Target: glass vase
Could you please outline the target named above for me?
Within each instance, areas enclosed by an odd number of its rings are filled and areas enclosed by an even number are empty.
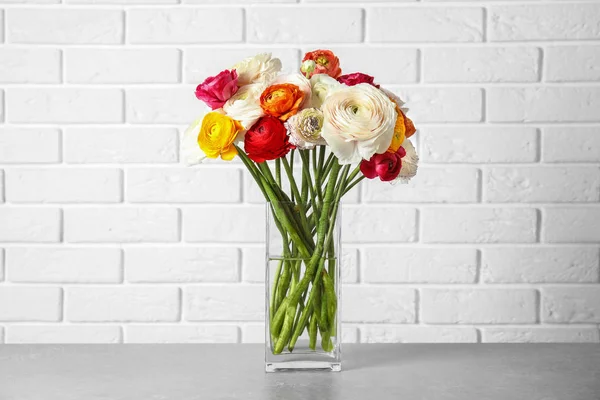
[[[266,273],[266,298],[265,367],[267,372],[299,370],[341,371],[341,341],[340,306],[341,302],[340,233],[341,207],[339,203],[304,204],[280,202],[267,204]],[[284,221],[296,221],[291,228],[283,225]],[[319,219],[313,213],[312,206],[316,206]]]

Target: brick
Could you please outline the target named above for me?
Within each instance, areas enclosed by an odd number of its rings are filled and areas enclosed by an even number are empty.
[[[126,278],[128,282],[229,282],[238,280],[238,263],[239,253],[237,249],[231,248],[192,248],[154,247],[152,248],[126,248],[125,253],[125,264]]]
[[[247,9],[247,40],[251,43],[315,43],[319,42],[348,43],[363,42],[363,11],[358,8],[335,8],[325,7],[316,9],[308,6],[300,7],[255,7]],[[317,14],[319,20],[328,22],[323,24],[315,24],[314,19]]]
[[[471,323],[482,324],[505,324],[536,323],[537,298],[535,290],[525,289],[489,289],[421,289],[420,315],[424,323],[458,324],[467,324]]]
[[[232,320],[241,321],[262,321],[264,318],[264,299],[265,297],[263,285],[228,285],[210,286],[206,286],[189,286],[184,289],[184,320],[189,321],[200,321],[204,320],[217,321],[228,321]]]
[[[197,84],[225,69],[230,69],[232,66],[246,58],[254,56],[260,53],[272,53],[272,56],[280,59],[282,64],[282,70],[289,73],[298,71],[301,59],[299,50],[292,48],[222,48],[208,47],[206,48],[196,48],[184,49],[183,54],[183,66],[184,82]]]
[[[600,4],[573,3],[571,4],[543,4],[515,6],[495,6],[489,7],[489,38],[493,41],[537,40],[599,39],[600,35],[600,28],[597,24],[597,16],[600,12]]]
[[[400,323],[414,323],[416,319],[415,290],[391,286],[373,286],[349,285],[344,287],[342,306],[342,318],[344,322]]]
[[[264,207],[258,206],[243,206],[231,207],[210,206],[210,208],[189,208],[183,210],[183,231],[184,239],[189,242],[222,242],[226,243],[235,242],[263,242],[265,237],[265,218]],[[251,226],[253,229],[246,229]]]
[[[237,343],[239,334],[237,326],[223,325],[169,325],[165,326],[139,325],[131,325],[125,327],[125,343],[149,343],[153,344],[158,343],[166,344],[177,343]]]
[[[50,325],[14,325],[8,327],[6,338],[6,343],[31,344],[112,344],[121,343],[121,329],[117,326],[106,326]]]
[[[45,128],[26,129],[20,128],[0,128],[0,163],[55,163],[60,162],[61,155],[60,144],[60,133],[59,129]]]
[[[179,82],[180,68],[180,52],[176,49],[67,49],[65,55],[67,75],[67,82],[76,83],[174,83]]]
[[[241,179],[240,170],[229,168],[168,168],[163,169],[149,168],[137,168],[127,170],[126,191],[128,202],[157,202],[180,203],[235,203],[241,201],[240,183]]]
[[[73,3],[89,5],[90,4],[129,4],[133,5],[160,4],[178,4],[180,0],[65,0],[66,3]]]
[[[261,246],[259,247],[250,247],[242,249],[242,265],[241,263],[242,271],[242,282],[261,283],[265,282],[266,253],[265,246]],[[271,264],[276,264],[276,262],[272,260]]]
[[[590,242],[594,243],[600,241],[600,224],[597,223],[600,219],[600,208],[596,207],[549,207],[544,210],[542,221],[543,222],[542,231],[542,237],[544,241],[551,243],[565,243]]]
[[[600,88],[590,87],[527,87],[525,88],[491,88],[487,90],[488,112],[488,119],[493,122],[555,122],[600,121],[600,114],[598,110],[600,106]]]
[[[61,313],[62,293],[60,288],[50,287],[16,286],[5,286],[0,288],[0,321],[18,321],[55,322],[61,320]]]
[[[414,203],[447,203],[478,202],[478,197],[480,174],[478,168],[441,168],[421,167],[418,172],[418,176],[410,181],[407,185],[394,185],[376,180],[368,181],[363,184],[363,199],[368,202],[377,203],[397,202]]]
[[[5,122],[5,111],[4,111],[6,106],[5,105],[5,95],[3,90],[0,90],[0,122]]]
[[[496,167],[484,169],[483,190],[483,201],[495,203],[508,202],[528,203],[535,202],[598,202],[600,198],[600,167],[547,167]]]
[[[484,29],[483,24],[484,17],[482,8],[468,7],[460,7],[444,8],[440,7],[414,8],[403,7],[401,8],[377,7],[368,10],[367,19],[367,39],[371,42],[482,42]]]
[[[359,279],[359,275],[360,257],[358,249],[350,248],[343,248],[342,253],[341,263],[339,267],[341,271],[342,279],[342,283],[357,283]]]
[[[361,327],[361,343],[477,343],[477,333],[475,328],[469,327],[422,326],[400,326],[378,325],[367,325]]]
[[[4,14],[4,10],[0,10],[0,42],[3,42],[4,40],[5,25],[4,21],[5,19]]]
[[[245,324],[242,326],[241,343],[265,343],[265,323],[257,324],[253,324]]]
[[[408,116],[419,123],[440,122],[480,122],[483,117],[482,113],[483,107],[483,93],[481,89],[477,88],[455,88],[441,87],[437,88],[429,87],[424,88],[420,87],[414,88],[391,88],[402,100],[406,102],[406,106],[410,109]]]
[[[67,128],[65,132],[65,161],[69,163],[173,163],[178,161],[178,130],[171,128]]]
[[[16,203],[79,203],[83,202],[94,203],[113,203],[122,201],[121,176],[121,171],[117,169],[57,168],[47,169],[35,168],[6,169],[7,200]]]
[[[342,230],[344,234],[344,241],[348,243],[367,242],[390,242],[394,243],[409,242],[414,242],[417,236],[416,215],[416,210],[412,208],[404,208],[375,206],[371,207],[357,206],[344,206],[342,212]],[[374,221],[386,221],[385,225]]]
[[[388,47],[384,48],[372,47],[334,47],[330,49],[338,56],[342,63],[341,66],[344,74],[359,71],[374,76],[377,83],[384,84],[396,84],[417,82],[418,78],[418,51],[414,49],[398,47]],[[305,48],[306,52],[312,50],[312,48]]]
[[[542,158],[544,162],[600,162],[600,133],[600,129],[596,127],[548,127],[543,129]]]
[[[600,285],[592,286],[550,287],[542,288],[542,306],[541,314],[543,322],[550,323],[600,323]]]
[[[52,208],[15,207],[3,206],[0,210],[0,242],[59,242],[61,239],[61,210]]]
[[[476,127],[462,127],[458,128],[446,127],[441,128],[427,127],[422,129],[419,138],[421,142],[421,149],[420,156],[423,161],[429,163],[524,163],[537,161],[538,135],[536,128],[518,127],[498,127],[478,126]],[[504,151],[496,151],[501,147]]]
[[[61,80],[61,55],[59,50],[39,48],[34,49],[18,48],[4,48],[0,50],[0,57],[3,61],[0,65],[0,83],[59,83]]]
[[[448,248],[444,249],[430,248],[409,248],[376,247],[364,249],[365,257],[365,265],[362,271],[363,281],[373,283],[474,283],[477,271],[477,251],[473,249]]]
[[[208,109],[194,96],[194,88],[173,87],[175,88],[137,89],[128,89],[126,95],[126,108],[127,122],[136,123],[146,123],[151,124],[158,123],[181,124],[187,124],[203,115]]]
[[[4,281],[5,277],[5,258],[6,258],[4,249],[0,248],[0,282]]]
[[[169,208],[76,208],[65,210],[65,241],[70,242],[174,242],[179,240],[179,213],[177,209]]]
[[[421,222],[423,227],[422,240],[427,243],[528,243],[535,242],[537,238],[537,210],[528,208],[481,208],[467,207],[465,208],[427,208],[422,211]]]
[[[3,170],[0,170],[0,203],[3,203],[5,200],[5,194],[4,196],[5,190],[5,180],[4,175],[5,175]]]
[[[243,41],[244,14],[242,8],[184,8],[178,9],[159,8],[155,9],[133,9],[128,11],[128,40],[132,43],[205,43],[216,42],[220,43],[239,42]]]
[[[470,47],[466,48],[425,48],[423,54],[423,78],[425,82],[534,82],[539,80],[539,69],[540,49],[531,47]],[[445,67],[440,68],[441,64]]]
[[[66,320],[73,322],[170,322],[179,320],[180,312],[180,296],[179,289],[174,287],[141,286],[131,287],[91,287],[76,287],[68,288],[66,294]]]
[[[481,276],[482,281],[488,283],[555,283],[598,282],[600,275],[600,257],[598,248],[582,247],[530,247],[524,248],[506,247],[483,249]]]
[[[11,89],[7,91],[7,120],[14,123],[117,123],[123,121],[123,92],[119,89],[80,89],[61,87],[63,88],[35,88]]]
[[[119,10],[107,10],[62,9],[47,9],[24,8],[22,9],[8,9],[6,17],[6,28],[8,40],[13,43],[70,44],[119,44],[123,42],[124,31],[123,12]]]
[[[592,327],[581,327],[570,326],[566,327],[524,327],[520,328],[514,327],[484,327],[482,330],[482,341],[486,343],[583,343],[597,343],[600,341],[598,328]]]
[[[580,81],[600,81],[600,68],[597,67],[600,65],[600,46],[596,45],[578,45],[576,46],[553,46],[545,49],[545,80],[551,82]]]
[[[23,283],[44,283],[48,282],[65,283],[121,283],[121,251],[116,248],[76,248],[54,247],[15,247],[7,249],[6,257],[8,272],[7,279],[12,282]]]

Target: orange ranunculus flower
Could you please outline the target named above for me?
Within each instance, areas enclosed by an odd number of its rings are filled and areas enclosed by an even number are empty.
[[[237,155],[237,151],[233,143],[239,133],[244,130],[240,122],[218,112],[210,112],[203,118],[197,139],[198,144],[201,150],[205,153],[208,158],[216,158],[220,155],[223,160],[231,160]]]
[[[396,153],[397,151],[403,143],[405,139],[413,135],[416,130],[412,122],[403,112],[398,105],[394,101],[397,114],[397,118],[391,143],[387,151],[389,152]]]
[[[269,86],[265,89],[260,97],[260,105],[266,114],[276,117],[285,122],[290,117],[298,112],[305,96],[304,92],[296,85],[287,83],[282,83]]]
[[[319,49],[306,53],[302,61],[310,61],[314,62],[310,71],[306,71],[300,70],[309,78],[315,74],[326,74],[335,79],[341,75],[342,71],[339,65],[339,59],[332,51]]]

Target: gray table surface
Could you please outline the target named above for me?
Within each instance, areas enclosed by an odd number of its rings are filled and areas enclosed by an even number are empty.
[[[600,399],[600,344],[531,345],[527,344],[436,345],[432,344],[418,344],[344,345],[343,350],[343,371],[339,373],[323,372],[289,372],[264,374],[263,345],[187,345],[0,345],[0,400],[76,400],[102,399],[119,400],[210,399],[277,400],[298,399],[322,400],[387,399],[459,399],[596,400]]]

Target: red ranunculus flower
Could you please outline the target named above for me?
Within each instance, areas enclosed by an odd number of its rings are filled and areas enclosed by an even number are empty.
[[[303,58],[302,62],[310,60],[315,62],[314,71],[310,72],[307,77],[308,78],[315,74],[326,74],[334,78],[340,76],[342,71],[339,65],[339,59],[332,51],[319,49],[306,53]]]
[[[360,165],[360,169],[364,176],[370,179],[374,179],[378,175],[381,181],[391,181],[397,178],[400,172],[402,165],[401,159],[406,155],[406,151],[402,146],[394,153],[386,151],[385,153],[379,154],[375,154],[368,160],[363,160]]]
[[[256,162],[263,162],[267,160],[273,160],[285,156],[291,149],[296,148],[289,141],[286,128],[281,120],[272,116],[264,116],[257,121],[247,132],[244,140],[245,146],[245,150],[249,158]]]
[[[198,99],[203,101],[213,110],[221,107],[237,92],[238,88],[237,82],[238,78],[237,72],[234,70],[224,70],[215,76],[207,78],[204,82],[197,86],[195,94]]]
[[[356,73],[348,74],[340,76],[337,79],[339,82],[348,86],[353,86],[362,83],[366,83],[370,84],[375,87],[379,89],[380,85],[374,83],[374,77],[363,73],[358,72]]]

